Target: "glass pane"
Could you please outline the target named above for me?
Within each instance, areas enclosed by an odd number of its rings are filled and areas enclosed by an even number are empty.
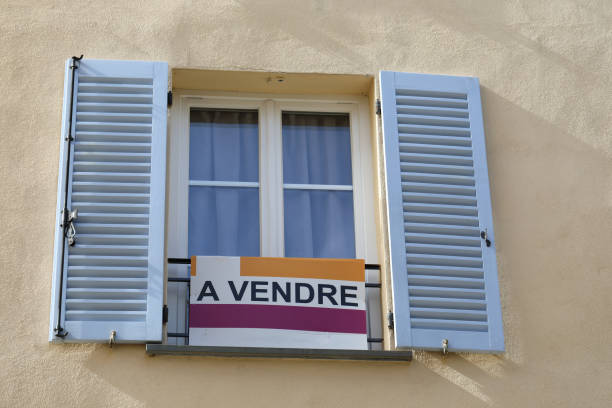
[[[284,194],[285,252],[285,256],[290,257],[355,258],[354,220],[353,207],[353,195],[351,191],[294,190],[285,189]]]
[[[191,109],[190,117],[189,176],[191,180],[222,181],[245,181],[254,182],[258,181],[258,165],[259,148],[258,125],[258,112],[254,110],[237,110]]]
[[[249,256],[260,256],[259,199],[259,188],[251,188],[205,187],[190,186],[189,190],[188,231],[188,255]]]
[[[283,171],[284,183],[293,184],[317,184],[352,185],[349,114],[304,113],[282,112],[283,159]]]

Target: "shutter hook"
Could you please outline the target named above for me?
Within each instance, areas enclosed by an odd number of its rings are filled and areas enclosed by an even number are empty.
[[[442,355],[444,356],[448,355],[448,339],[443,339],[442,342]]]
[[[116,330],[112,330],[110,333],[109,344],[109,346],[111,349],[116,342],[116,334],[117,334]]]
[[[489,247],[491,246],[491,242],[489,238],[488,237],[487,229],[483,230],[485,231],[481,231],[480,235],[483,240],[484,238],[487,247]]]

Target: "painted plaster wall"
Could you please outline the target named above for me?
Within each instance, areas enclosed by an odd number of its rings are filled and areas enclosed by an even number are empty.
[[[0,5],[0,164],[1,172],[0,341],[0,406],[273,406],[609,406],[612,402],[612,271],[612,5],[610,1],[421,1],[373,2],[333,1],[130,1],[48,2],[3,0]],[[481,80],[507,353],[499,356],[460,354],[443,359],[436,353],[418,353],[411,364],[222,359],[187,357],[146,357],[142,346],[50,345],[47,341],[64,60],[82,52],[89,58],[163,60],[172,67],[268,71],[375,74],[381,69],[478,76]]]

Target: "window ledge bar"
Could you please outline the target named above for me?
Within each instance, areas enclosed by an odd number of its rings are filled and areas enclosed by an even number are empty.
[[[283,187],[286,189],[312,190],[329,190],[350,191],[354,190],[352,185],[336,185],[314,184],[283,184]]]
[[[354,360],[383,361],[412,361],[412,351],[390,351],[356,350],[312,349],[270,348],[240,347],[220,347],[198,346],[189,346],[154,344],[146,344],[146,353],[151,356],[160,355],[176,355],[197,356],[220,357],[263,358],[280,358],[313,359]]]
[[[194,180],[190,180],[189,183],[190,186],[199,186],[222,187],[229,187],[258,188],[260,183],[256,182],[246,182],[224,181],[216,181]]]

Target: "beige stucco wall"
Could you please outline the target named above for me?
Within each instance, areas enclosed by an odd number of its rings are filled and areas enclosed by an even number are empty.
[[[266,406],[432,406],[611,406],[612,394],[612,186],[612,1],[516,0],[358,2],[352,1],[179,1],[49,2],[3,0],[0,5],[0,163],[1,169],[0,406]],[[143,346],[53,345],[47,343],[64,62],[66,58],[83,52],[88,58],[162,60],[172,67],[267,71],[375,74],[381,69],[478,76],[481,82],[507,352],[498,356],[460,354],[443,359],[437,353],[418,353],[410,364],[284,360],[251,360],[186,357],[146,357]]]

